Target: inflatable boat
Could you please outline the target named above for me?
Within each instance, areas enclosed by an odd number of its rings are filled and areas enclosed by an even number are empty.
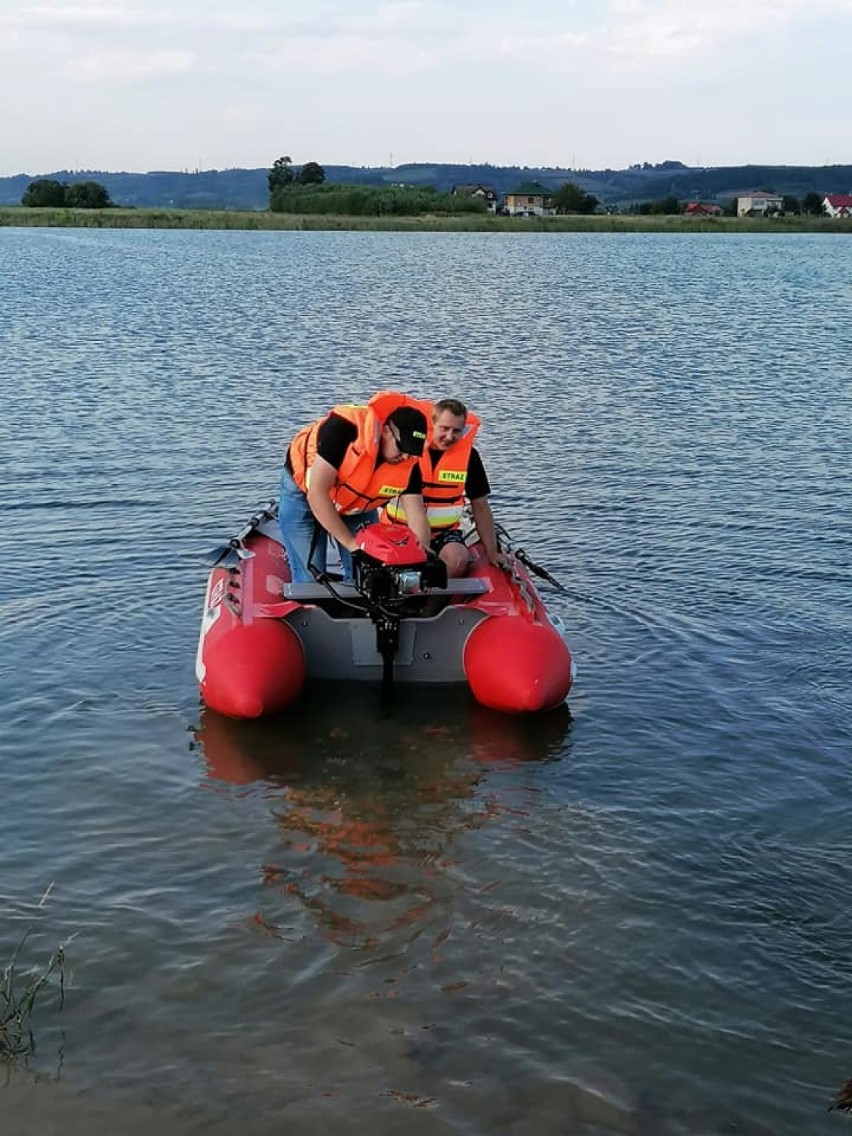
[[[550,710],[564,701],[573,683],[573,664],[560,619],[548,614],[532,581],[532,572],[557,584],[520,549],[514,549],[504,529],[498,532],[508,569],[490,565],[474,530],[467,537],[473,561],[467,577],[447,580],[444,562],[424,552],[406,525],[371,524],[360,531],[358,552],[353,554],[353,581],[347,584],[329,572],[306,584],[293,583],[281,541],[275,502],[258,512],[216,555],[207,586],[196,665],[202,698],[208,707],[232,718],[256,718],[281,712],[298,700],[305,683],[321,679],[375,682],[388,694],[396,683],[468,685],[477,702],[505,713]]]

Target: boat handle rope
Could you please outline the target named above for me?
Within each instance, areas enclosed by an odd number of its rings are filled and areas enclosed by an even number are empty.
[[[543,579],[554,587],[559,591],[567,594],[567,589],[546,570],[532,560],[522,547],[514,551],[515,557],[523,564],[527,567],[529,571]]]
[[[225,544],[212,551],[210,555],[214,567],[231,554],[235,554],[240,559],[249,559],[253,554],[245,548],[245,542],[249,535],[265,521],[275,519],[277,515],[277,501],[273,498],[267,505],[251,516],[242,529]]]
[[[559,591],[567,594],[567,589],[546,570],[534,562],[524,548],[514,548],[509,534],[504,525],[496,524],[495,529],[501,551],[507,554],[511,564],[510,575],[531,611],[535,609],[534,602],[525,581],[517,571],[513,561],[518,561],[526,567],[528,571],[538,576],[549,583]]]
[[[509,572],[511,580],[519,594],[525,603],[528,610],[531,614],[535,614],[535,604],[526,581],[517,570],[516,563],[519,559],[513,550],[508,550],[508,554],[510,566]]]

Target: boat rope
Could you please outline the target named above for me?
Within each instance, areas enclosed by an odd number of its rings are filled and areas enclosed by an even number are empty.
[[[274,520],[277,516],[277,501],[273,498],[269,503],[251,516],[242,529],[225,544],[211,553],[213,567],[228,557],[235,555],[240,559],[245,559],[251,555],[245,546],[245,542],[250,534],[267,520]]]
[[[517,570],[516,564],[520,558],[510,549],[506,550],[510,566],[509,572],[512,583],[531,614],[535,613],[535,605],[533,597],[528,586],[528,582]]]

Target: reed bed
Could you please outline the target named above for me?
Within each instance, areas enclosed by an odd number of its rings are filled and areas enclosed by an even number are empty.
[[[583,216],[569,215],[540,218],[505,217],[488,214],[429,214],[413,216],[348,216],[329,214],[294,214],[263,211],[195,210],[163,208],[113,208],[101,210],[9,207],[0,207],[0,226],[34,226],[91,228],[195,229],[228,230],[299,230],[541,233],[545,232],[672,233],[852,233],[852,219],[838,219],[788,216],[768,219],[756,218],[627,215],[623,214]]]

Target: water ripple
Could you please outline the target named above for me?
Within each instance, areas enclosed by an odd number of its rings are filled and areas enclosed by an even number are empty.
[[[0,457],[12,569],[0,602],[3,654],[4,956],[34,919],[28,964],[75,931],[65,1009],[47,1003],[38,1027],[42,1069],[62,1050],[69,1089],[113,1093],[130,1111],[157,1097],[156,1124],[168,1133],[179,1105],[190,1129],[252,1136],[273,1128],[533,1132],[829,1134],[825,1103],[849,1073],[848,871],[852,487],[848,456],[852,322],[825,298],[851,271],[844,238],[436,234],[91,232],[0,229],[0,340],[9,373]],[[200,709],[192,671],[208,552],[274,491],[287,437],[327,407],[395,384],[418,394],[463,396],[484,418],[480,439],[499,520],[567,589],[542,591],[568,627],[580,674],[567,711],[529,721],[492,715],[460,695],[403,693],[388,717],[365,691],[321,690],[279,722],[237,725]],[[107,1111],[80,1119],[90,1133],[115,1130]],[[34,908],[52,878],[50,903]]]

